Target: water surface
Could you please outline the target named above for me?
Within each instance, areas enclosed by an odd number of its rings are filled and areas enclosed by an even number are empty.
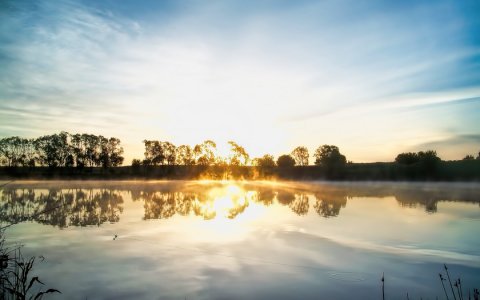
[[[455,278],[461,275],[464,287],[480,287],[480,240],[477,235],[480,222],[480,185],[471,183],[334,183],[167,181],[129,182],[75,181],[38,181],[32,182],[12,182],[1,188],[0,221],[4,224],[21,222],[7,229],[7,241],[22,243],[24,255],[44,255],[46,260],[34,269],[46,285],[62,290],[62,295],[54,295],[52,299],[277,299],[349,299],[354,298],[381,299],[381,277],[384,272],[388,299],[405,299],[407,291],[411,299],[443,297],[438,274],[446,262]]]

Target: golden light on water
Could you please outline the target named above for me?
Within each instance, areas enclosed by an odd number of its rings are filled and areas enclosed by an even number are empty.
[[[240,239],[246,236],[255,221],[261,219],[266,212],[266,207],[254,201],[255,191],[246,191],[240,185],[232,183],[224,183],[222,186],[213,188],[208,192],[209,198],[205,201],[196,200],[196,211],[208,222],[202,222],[198,224],[197,232],[201,232],[203,237],[207,237],[217,241],[225,241],[233,239]]]

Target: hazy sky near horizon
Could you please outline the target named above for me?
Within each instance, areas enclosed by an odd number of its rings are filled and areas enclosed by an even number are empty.
[[[167,140],[177,144],[197,144],[209,138],[223,146],[229,139],[238,142],[253,156],[288,153],[297,145],[305,145],[312,151],[321,144],[336,144],[350,161],[391,161],[398,152],[435,149],[443,159],[459,159],[480,149],[480,1],[475,1],[203,1],[5,1],[0,2],[0,137],[15,135],[33,137],[63,131],[92,133],[119,137],[124,145],[127,165],[135,157],[143,157],[143,139]]]

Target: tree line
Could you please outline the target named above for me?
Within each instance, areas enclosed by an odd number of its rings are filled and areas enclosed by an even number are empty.
[[[37,138],[29,139],[16,136],[4,138],[0,139],[0,165],[11,167],[33,167],[37,166],[56,167],[75,167],[79,168],[90,167],[114,167],[122,165],[124,160],[123,153],[124,151],[120,139],[113,137],[108,138],[101,135],[87,134],[72,134],[63,131],[57,134],[45,135]]]
[[[211,140],[207,140],[200,144],[194,146],[186,145],[175,146],[173,143],[167,141],[149,140],[144,140],[145,151],[143,160],[137,159],[132,159],[132,166],[142,166],[176,165],[193,166],[191,165],[211,166],[217,165],[222,166],[257,166],[266,168],[271,167],[281,167],[305,166],[309,165],[309,152],[307,148],[302,146],[297,147],[289,154],[284,154],[275,159],[273,155],[265,154],[264,156],[252,159],[243,146],[233,141],[229,141],[230,153],[227,157],[217,156],[217,144]],[[317,148],[313,154],[315,165],[342,165],[347,162],[346,157],[342,154],[337,146],[331,145],[324,145]]]
[[[0,139],[0,165],[10,167],[33,167],[37,166],[56,167],[74,167],[78,168],[91,167],[115,167],[120,166],[124,163],[123,150],[120,139],[113,137],[108,138],[101,135],[87,134],[72,134],[63,131],[57,134],[47,135],[32,139],[28,139],[15,136]],[[277,159],[272,155],[266,154],[261,157],[251,158],[245,148],[233,141],[229,141],[230,151],[226,158],[217,154],[217,145],[213,140],[208,140],[194,146],[186,145],[177,146],[168,141],[150,140],[144,140],[144,159],[132,159],[132,167],[149,166],[240,166],[255,166],[265,170],[276,168],[287,169],[296,166],[309,166],[310,154],[306,146],[297,146],[291,153],[280,155]],[[346,166],[347,160],[336,145],[324,145],[318,147],[312,155],[314,165],[324,167],[327,173],[332,172],[337,172]],[[407,152],[398,154],[394,161],[400,165],[410,166],[421,165],[425,168],[432,169],[441,160],[433,150],[415,152]],[[480,154],[475,158],[471,155],[467,155],[463,160],[480,160]]]

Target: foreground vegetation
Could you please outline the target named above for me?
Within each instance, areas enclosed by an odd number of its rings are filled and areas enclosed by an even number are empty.
[[[108,138],[91,134],[72,134],[63,132],[56,134],[43,136],[35,139],[26,139],[18,137],[11,137],[0,139],[0,178],[90,178],[95,179],[112,178],[200,179],[204,178],[215,179],[300,179],[369,180],[480,180],[480,153],[476,158],[472,155],[467,155],[463,160],[453,161],[442,161],[433,150],[403,153],[398,154],[393,162],[365,163],[355,163],[348,161],[336,145],[321,145],[313,152],[314,164],[309,165],[310,155],[308,149],[302,146],[297,147],[289,154],[280,155],[277,159],[269,154],[252,159],[245,149],[237,143],[230,141],[230,153],[225,157],[218,155],[216,142],[209,140],[194,146],[184,145],[176,146],[168,141],[144,140],[145,151],[143,159],[133,159],[130,167],[121,167],[124,161],[123,150],[120,139],[113,137]]]
[[[20,246],[10,247],[5,246],[4,232],[7,226],[0,228],[0,299],[11,299],[20,300],[31,299],[38,300],[49,294],[62,292],[51,288],[43,290],[44,283],[40,280],[38,276],[33,276],[33,269],[38,260],[44,260],[43,255],[38,258],[34,256],[27,258],[22,255],[21,248]]]

